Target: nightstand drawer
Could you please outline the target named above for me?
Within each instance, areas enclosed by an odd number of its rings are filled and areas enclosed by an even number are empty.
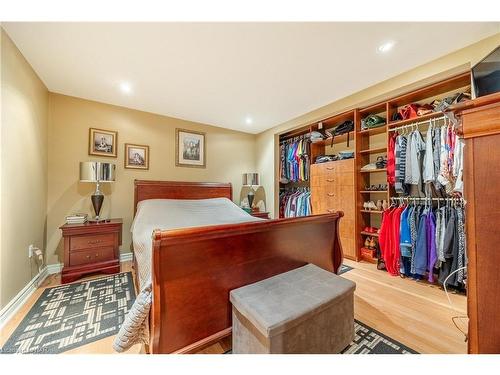
[[[115,234],[111,233],[107,234],[98,234],[79,236],[75,236],[71,237],[70,242],[70,251],[80,250],[110,246],[115,246]]]
[[[75,252],[70,254],[70,267],[75,266],[106,261],[114,259],[114,251],[113,247],[101,247],[103,248],[98,248],[91,250]]]

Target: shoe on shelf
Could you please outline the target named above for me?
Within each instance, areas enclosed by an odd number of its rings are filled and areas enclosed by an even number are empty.
[[[382,207],[384,211],[388,209],[389,207],[389,205],[387,201],[385,200],[383,200],[382,203]]]
[[[378,211],[382,211],[382,200],[377,200],[376,204],[376,208]]]
[[[375,237],[371,237],[370,239],[369,248],[374,249],[376,249],[377,241],[376,243]]]
[[[376,162],[375,164],[377,169],[381,169],[386,168],[387,164],[387,160],[386,157],[380,156],[378,158],[377,156]]]
[[[364,243],[364,246],[368,248],[370,244],[370,238],[371,237],[367,236]]]
[[[372,201],[369,201],[368,204],[368,209],[371,210],[376,210],[377,208],[376,204]]]
[[[375,163],[370,163],[368,164],[367,164],[361,168],[361,171],[365,171],[378,169],[377,168]]]

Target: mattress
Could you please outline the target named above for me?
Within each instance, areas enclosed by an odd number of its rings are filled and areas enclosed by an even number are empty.
[[[264,220],[250,215],[227,198],[214,198],[210,199],[192,200],[154,199],[141,201],[137,207],[136,215],[131,227],[132,238],[137,267],[136,273],[139,283],[140,291],[117,336],[112,347],[119,352],[123,352],[136,343],[142,343],[147,344],[149,340],[148,320],[152,297],[151,277],[152,255],[152,234],[155,229],[167,230],[214,225],[251,222]]]

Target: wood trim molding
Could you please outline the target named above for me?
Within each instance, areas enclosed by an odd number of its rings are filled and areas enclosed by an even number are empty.
[[[231,335],[232,333],[232,326],[219,332],[188,346],[174,352],[171,354],[191,354],[196,353],[205,348],[216,343],[222,339]]]
[[[138,203],[143,200],[152,199],[196,199],[219,198],[227,198],[232,200],[232,183],[202,182],[165,181],[145,180],[134,180],[134,217],[136,212]]]
[[[49,274],[48,267],[46,266],[36,275],[29,281],[27,285],[14,296],[0,312],[0,329],[2,329],[7,323],[16,313],[28,300],[42,282],[47,278]]]

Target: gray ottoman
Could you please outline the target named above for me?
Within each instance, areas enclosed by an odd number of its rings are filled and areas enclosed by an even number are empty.
[[[353,298],[355,283],[313,265],[309,264],[300,268],[230,291],[230,300],[233,306],[232,313],[232,346],[234,354],[253,353],[338,353],[349,345],[354,337],[354,325]]]

